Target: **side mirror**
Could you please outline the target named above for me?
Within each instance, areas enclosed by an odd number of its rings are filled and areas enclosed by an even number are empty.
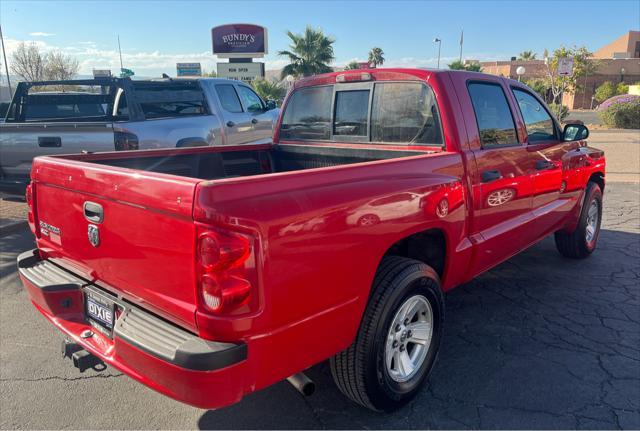
[[[564,127],[563,136],[563,141],[571,141],[582,140],[587,139],[589,135],[589,131],[587,127],[582,124],[568,124]]]
[[[266,110],[269,111],[277,108],[277,105],[275,100],[267,100],[265,103],[266,106]]]

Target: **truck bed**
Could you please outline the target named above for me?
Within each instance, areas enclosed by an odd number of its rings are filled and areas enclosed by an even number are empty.
[[[229,150],[196,149],[177,153],[173,151],[133,152],[106,157],[96,154],[94,161],[89,154],[80,160],[105,165],[168,174],[192,178],[208,180],[312,169],[419,155],[429,151],[416,151],[389,149],[336,147],[330,146],[279,144]]]

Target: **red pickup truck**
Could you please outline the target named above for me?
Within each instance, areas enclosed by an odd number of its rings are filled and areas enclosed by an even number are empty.
[[[65,334],[64,351],[81,370],[101,360],[165,395],[201,408],[219,408],[239,401],[243,397],[328,359],[337,385],[346,396],[367,408],[391,411],[416,393],[434,365],[443,334],[445,293],[553,233],[560,254],[570,258],[586,258],[595,249],[600,227],[605,169],[604,152],[586,146],[588,131],[583,125],[560,125],[534,91],[516,81],[480,73],[379,68],[332,73],[299,80],[288,95],[271,144],[85,154],[35,158],[28,192],[29,222],[39,247],[18,257],[19,273],[36,309]]]

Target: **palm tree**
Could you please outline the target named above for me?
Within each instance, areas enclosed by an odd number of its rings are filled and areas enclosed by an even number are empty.
[[[303,34],[295,34],[287,30],[287,35],[291,39],[290,50],[279,51],[277,55],[289,57],[290,64],[286,65],[283,69],[281,73],[282,78],[291,75],[298,77],[330,72],[333,70],[328,64],[334,60],[333,44],[335,41],[332,37],[325,36],[321,29],[315,29],[308,25]]]
[[[375,47],[370,50],[370,51],[368,55],[368,61],[371,66],[375,68],[375,67],[383,65],[384,61],[385,61],[384,56],[384,52],[380,47]]]
[[[520,53],[518,57],[518,60],[535,60],[537,55],[535,52],[531,51],[524,51]]]
[[[286,89],[280,84],[281,83],[269,81],[263,78],[259,78],[252,81],[251,85],[259,96],[264,100],[273,100],[279,102],[283,99],[286,93]]]

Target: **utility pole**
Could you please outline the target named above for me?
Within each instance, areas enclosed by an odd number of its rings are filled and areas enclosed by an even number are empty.
[[[438,52],[437,67],[439,70],[440,66],[441,47],[441,39],[436,37],[435,39],[434,37],[434,43],[438,43],[439,49],[438,47]]]
[[[4,40],[1,27],[0,25],[0,39],[2,47],[3,55],[5,66],[6,73],[7,77],[7,81],[8,85],[10,98],[12,98],[13,94],[10,79],[8,65],[6,57],[6,52],[4,44]]]
[[[120,61],[121,71],[122,73],[123,66],[121,50],[121,48],[119,34],[118,35],[118,41],[119,55]]]
[[[461,30],[460,45],[460,54],[459,59],[460,63],[462,63],[462,59],[463,45],[463,29]]]

